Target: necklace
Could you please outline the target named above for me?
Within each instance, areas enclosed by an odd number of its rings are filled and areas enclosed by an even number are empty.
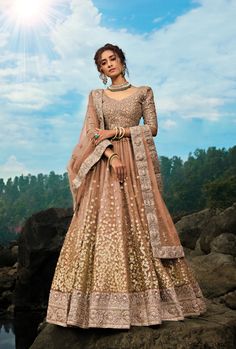
[[[127,82],[124,83],[119,85],[111,85],[106,88],[113,92],[126,90],[127,89],[131,87],[131,83]]]

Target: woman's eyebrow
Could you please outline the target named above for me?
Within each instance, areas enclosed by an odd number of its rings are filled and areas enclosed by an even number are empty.
[[[114,56],[115,58],[115,55],[113,54],[111,55],[107,58],[112,58]],[[108,60],[106,59],[102,59],[101,62]]]

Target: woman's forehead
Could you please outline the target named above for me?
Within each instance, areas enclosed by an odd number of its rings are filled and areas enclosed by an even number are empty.
[[[107,51],[102,52],[101,56],[101,60],[105,59],[110,58],[115,55],[116,57],[116,53],[114,51],[110,50],[105,50]]]

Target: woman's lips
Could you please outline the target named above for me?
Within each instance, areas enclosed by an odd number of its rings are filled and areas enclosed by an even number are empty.
[[[116,69],[114,68],[112,69],[110,69],[109,72],[112,72]]]

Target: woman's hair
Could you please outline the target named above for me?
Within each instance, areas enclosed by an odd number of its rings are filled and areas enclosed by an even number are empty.
[[[125,55],[122,49],[115,45],[108,43],[103,46],[99,48],[96,52],[94,56],[94,60],[97,67],[97,69],[100,73],[100,66],[101,56],[104,51],[109,50],[113,51],[119,57],[121,62],[124,66],[128,76],[129,74],[128,70],[127,68]]]

